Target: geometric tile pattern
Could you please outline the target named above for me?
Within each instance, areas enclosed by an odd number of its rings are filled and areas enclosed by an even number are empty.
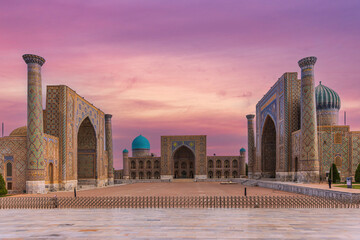
[[[285,165],[284,167],[285,171],[295,171],[295,159],[292,158],[292,144],[293,146],[292,137],[292,132],[296,131],[300,129],[299,123],[300,115],[299,117],[300,95],[300,90],[301,84],[297,77],[297,72],[293,73],[286,73],[285,78],[284,103],[285,107],[284,112],[285,112],[284,123],[284,149]]]
[[[174,158],[173,145],[176,144],[176,146],[181,145],[185,146],[191,151],[192,151],[195,156],[195,171],[194,175],[201,175],[206,176],[207,174],[206,144],[206,135],[190,135],[186,136],[161,136],[161,175],[172,176],[174,175]]]
[[[85,117],[89,117],[90,120],[95,129],[95,132],[98,133],[99,129],[99,120],[97,110],[96,110],[88,103],[83,99],[79,97],[77,99],[77,107],[75,115],[75,119],[76,123],[75,124],[77,130]]]
[[[58,175],[59,171],[59,141],[57,137],[46,134],[44,134],[44,159],[46,167],[45,175],[45,179],[46,183],[50,183],[49,168],[49,164],[52,163],[53,169],[53,181],[57,183],[59,179]]]
[[[303,59],[299,61],[299,65],[301,69],[301,132],[301,141],[300,164],[300,171],[314,171],[319,170],[318,154],[317,135],[316,116],[315,93],[314,72],[313,70],[316,59],[315,57],[309,57]]]
[[[0,138],[0,161],[0,173],[4,174],[5,170],[4,159],[8,159],[10,156],[13,160],[13,174],[12,179],[13,187],[12,185],[14,191],[22,193],[26,188],[26,178],[27,166],[27,140],[25,136],[21,137],[14,137],[10,136],[6,137]],[[48,164],[52,161],[54,168],[58,169],[59,149],[58,141],[57,137],[52,136],[44,134],[43,142],[44,150],[44,161],[45,165],[44,169],[40,170],[34,170],[41,172],[41,176],[44,176],[46,181],[48,169]],[[54,180],[57,181],[58,177],[54,171]]]
[[[323,126],[319,128],[319,151],[320,167],[320,171],[321,175],[325,175],[326,172],[329,172],[330,167],[334,162],[337,166],[339,172],[340,171],[342,176],[348,176],[351,166],[350,162],[351,160],[349,156],[351,156],[350,139],[350,134],[347,127],[337,127]],[[336,143],[335,138],[336,135],[341,135],[342,139],[341,143]],[[336,160],[340,160],[341,158],[341,162],[337,162]]]
[[[112,115],[108,114],[106,114],[105,117],[105,130],[106,144],[106,148],[108,155],[108,166],[109,164],[108,170],[108,174],[109,178],[113,178],[113,151],[112,132],[112,128],[111,121]]]
[[[66,98],[67,88],[64,86],[60,86],[59,93],[60,98],[59,105],[60,116],[61,116],[59,124],[59,136],[61,144],[60,147],[61,157],[61,161],[62,165],[61,168],[61,172],[62,180],[67,180],[67,146],[67,142],[66,129],[67,125],[66,104]]]
[[[26,174],[27,159],[26,137],[4,137],[0,139],[0,172],[2,176],[6,176],[5,174],[6,168],[6,164],[5,159],[9,159],[10,157],[13,159],[12,163],[13,168],[12,185],[13,190],[20,192],[24,192],[22,191],[25,190]]]
[[[246,115],[247,120],[248,136],[248,164],[249,170],[248,168],[249,173],[254,173],[256,169],[256,162],[254,152],[255,145],[254,138],[254,119],[255,115],[249,114],[251,115]]]
[[[180,147],[184,145],[188,147],[192,150],[195,151],[195,141],[173,141],[172,144],[172,152],[173,152]]]
[[[60,98],[59,93],[59,87],[57,86],[47,86],[46,103],[46,118],[45,133],[55,136],[59,136],[59,118],[60,120],[59,101]]]
[[[352,142],[351,157],[352,155],[352,175],[354,175],[357,168],[360,163],[360,132],[352,132],[351,136]]]
[[[28,173],[28,180],[43,180],[43,171],[37,171],[45,168],[44,156],[43,147],[43,116],[42,99],[41,76],[41,68],[42,64],[38,62],[40,57],[24,55],[24,59],[27,64],[28,70],[28,76],[27,113],[27,159],[28,163],[27,168],[29,169]]]

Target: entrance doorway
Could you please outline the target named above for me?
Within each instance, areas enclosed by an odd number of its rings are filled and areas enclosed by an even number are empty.
[[[96,161],[96,135],[95,130],[89,118],[87,116],[83,121],[79,128],[77,142],[78,146],[77,165],[77,170],[78,180],[79,184],[96,184],[97,175],[96,168],[97,170]]]
[[[261,144],[261,146],[262,172],[264,177],[275,178],[276,176],[276,131],[275,124],[271,117],[267,115],[263,129]]]
[[[195,158],[194,154],[189,148],[185,146],[180,146],[174,153],[173,158],[174,174],[174,178],[194,178],[194,174],[195,170],[194,168],[195,164]]]

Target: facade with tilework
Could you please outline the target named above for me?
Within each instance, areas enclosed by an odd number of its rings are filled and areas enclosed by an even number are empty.
[[[33,193],[41,193],[59,190],[72,190],[83,185],[105,186],[113,183],[111,120],[111,115],[106,114],[65,85],[47,86],[46,93],[46,107],[43,111],[41,99],[41,68],[46,60],[36,55],[25,54],[23,57],[28,66],[28,113],[27,126],[16,129],[9,136],[0,138],[0,170],[5,179],[9,191]],[[8,171],[11,167],[12,173]]]
[[[356,168],[360,162],[359,155],[360,140],[359,132],[351,132],[349,126],[338,125],[338,115],[340,108],[340,96],[333,90],[320,83],[315,89],[314,68],[317,58],[309,57],[298,61],[301,69],[301,79],[298,79],[298,74],[294,72],[283,74],[273,86],[256,105],[256,135],[254,133],[253,115],[248,115],[248,129],[249,141],[248,146],[249,176],[253,178],[274,178],[285,181],[317,182],[327,178],[331,164],[335,163],[343,180],[347,177],[354,176]]]
[[[123,171],[121,175],[117,173],[117,177],[121,177],[125,179],[161,179],[165,180],[182,179],[189,179],[202,180],[216,178],[222,179],[237,178],[246,175],[245,168],[245,149],[241,148],[239,156],[207,156],[206,151],[206,135],[165,136],[161,136],[161,157],[156,156],[150,152],[150,143],[146,138],[140,135],[133,140],[132,147],[132,157],[128,157],[129,151],[125,148],[123,152]]]

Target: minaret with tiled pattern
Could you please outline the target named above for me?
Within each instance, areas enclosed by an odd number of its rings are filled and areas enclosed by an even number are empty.
[[[301,127],[300,150],[300,168],[298,174],[298,180],[306,182],[315,182],[319,181],[319,169],[318,146],[317,131],[316,108],[315,93],[314,70],[314,66],[316,62],[317,58],[315,57],[308,57],[301,59],[298,63],[301,69]]]
[[[44,144],[43,121],[42,94],[41,67],[45,63],[45,59],[39,56],[30,54],[24,54],[23,58],[27,65],[28,86],[27,97],[27,159],[26,182],[26,189],[27,193],[45,193],[45,175],[44,149],[43,142]]]
[[[108,180],[111,185],[114,183],[114,179],[113,160],[113,147],[112,130],[112,126],[111,121],[112,115],[110,114],[105,114],[105,124],[106,150],[108,154]]]
[[[254,121],[255,115],[251,114],[247,115],[246,116],[247,120],[248,120],[247,124],[248,128],[248,174],[249,178],[253,177],[254,176],[255,162],[255,144],[254,125]]]

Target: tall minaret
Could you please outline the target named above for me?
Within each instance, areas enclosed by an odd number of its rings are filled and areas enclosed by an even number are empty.
[[[316,108],[315,93],[314,70],[314,65],[317,59],[316,57],[308,57],[301,59],[298,63],[301,69],[301,124],[300,153],[300,162],[299,160],[300,168],[298,173],[299,181],[310,182],[315,182],[319,181],[319,169],[318,146],[317,131]]]
[[[129,169],[128,151],[129,150],[125,149],[123,151],[123,177],[124,179],[128,179],[130,178]]]
[[[245,158],[246,150],[243,148],[241,148],[240,151],[240,176],[245,176],[246,174],[246,167]]]
[[[247,115],[246,116],[246,117],[248,121],[247,126],[248,124],[248,177],[251,178],[254,176],[255,164],[255,152],[254,127],[254,119],[255,115],[251,114]]]
[[[112,115],[110,114],[105,114],[105,128],[106,146],[106,150],[108,154],[108,176],[109,184],[112,185],[114,184],[114,180],[113,163],[113,147],[112,130],[112,126],[111,121]]]
[[[41,68],[45,61],[42,57],[30,54],[24,54],[23,58],[27,65],[28,71],[27,113],[27,159],[26,182],[26,193],[45,193],[45,174],[44,152],[43,141],[44,141],[43,134],[43,119],[42,96]]]

